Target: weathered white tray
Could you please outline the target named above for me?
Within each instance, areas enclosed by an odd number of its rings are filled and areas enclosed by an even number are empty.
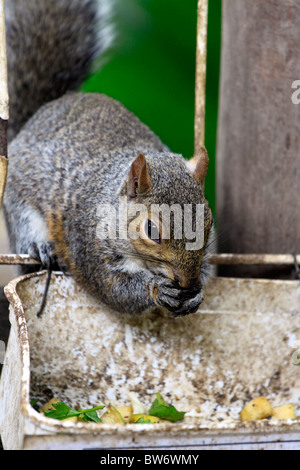
[[[102,308],[69,277],[57,273],[53,274],[47,305],[42,318],[37,318],[36,313],[40,305],[46,278],[45,273],[18,277],[4,289],[10,303],[10,321],[12,326],[0,384],[0,428],[4,449],[33,449],[132,448],[175,448],[188,449],[213,448],[298,448],[300,444],[300,420],[243,423],[239,421],[239,413],[245,402],[260,395],[266,395],[274,406],[293,402],[300,416],[300,366],[293,365],[292,356],[300,345],[300,285],[298,281],[278,281],[220,278],[212,279],[206,290],[205,301],[197,314],[175,319],[157,313],[134,317],[114,313]],[[110,403],[116,405],[128,404],[127,391],[137,392],[141,401],[148,406],[153,401],[155,392],[159,392],[179,409],[188,412],[183,422],[154,425],[140,424],[117,425],[62,422],[51,420],[36,412],[29,403],[33,397],[44,403],[53,394],[74,407],[85,407]]]

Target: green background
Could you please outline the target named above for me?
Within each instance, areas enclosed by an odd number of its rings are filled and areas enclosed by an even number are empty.
[[[120,101],[143,121],[176,153],[180,153],[186,158],[193,156],[194,138],[194,106],[197,0],[120,0],[116,0],[113,20],[117,34],[113,47],[107,51],[101,61],[101,65],[84,83],[82,89],[89,92],[102,92]],[[221,0],[209,0],[208,32],[205,141],[210,160],[210,164],[205,187],[206,195],[215,214],[215,164],[220,48],[221,12]]]

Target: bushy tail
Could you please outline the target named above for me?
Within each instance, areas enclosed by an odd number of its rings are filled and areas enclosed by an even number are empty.
[[[111,38],[111,31],[109,27],[109,21],[111,0],[5,0],[5,6],[7,41],[8,81],[10,104],[10,115],[8,137],[9,141],[16,135],[24,124],[37,110],[44,103],[62,96],[66,91],[76,89],[87,75],[91,62],[97,54],[101,53]]]

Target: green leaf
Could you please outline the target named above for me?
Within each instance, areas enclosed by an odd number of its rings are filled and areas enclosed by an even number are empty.
[[[45,416],[51,418],[61,420],[71,417],[76,416],[78,416],[81,412],[77,411],[69,406],[62,402],[57,402],[59,403],[55,403],[51,406],[53,406],[54,410],[49,410],[44,412]]]
[[[30,404],[32,407],[33,408],[37,411],[39,410],[39,406],[37,404],[38,400],[36,399],[32,399],[31,401],[30,399]]]
[[[84,420],[89,421],[101,423],[101,419],[98,416],[96,410],[92,410],[90,411],[85,411],[83,414],[83,419],[86,419]]]
[[[67,405],[63,402],[59,402],[52,405],[55,410],[49,410],[44,412],[45,416],[51,418],[61,420],[72,417],[76,416],[80,416],[80,418],[86,421],[101,422],[101,421],[96,412],[97,410],[105,408],[102,406],[98,406],[88,409],[75,410]]]
[[[176,422],[183,419],[186,412],[180,412],[173,406],[167,403],[159,393],[156,393],[156,398],[152,404],[148,414],[154,416],[167,420],[174,422]]]

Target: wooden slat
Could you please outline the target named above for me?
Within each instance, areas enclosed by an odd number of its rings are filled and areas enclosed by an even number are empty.
[[[212,264],[219,265],[284,265],[291,266],[295,264],[295,257],[291,254],[244,254],[246,255],[238,254],[221,253],[223,254],[213,254],[209,256],[209,260]],[[39,265],[40,263],[26,254],[2,254],[0,257],[0,265],[29,265],[27,264]],[[296,256],[298,266],[300,264],[300,254]]]
[[[5,28],[4,5],[4,0],[0,0],[0,208],[1,206],[4,193],[7,175],[7,167],[8,163],[7,158],[7,129],[9,114],[9,100],[8,93],[7,70],[6,43]]]
[[[207,45],[207,31],[208,9],[208,0],[198,0],[197,29],[196,61],[196,74],[195,97],[195,120],[194,137],[194,154],[196,155],[200,153],[200,148],[205,144],[205,125],[206,81],[206,67]]]
[[[218,251],[232,253],[281,253],[300,252],[300,140],[299,136],[300,122],[300,105],[292,103],[293,82],[300,78],[300,63],[299,59],[300,37],[299,18],[300,0],[254,0],[248,1],[226,0],[223,4],[222,39],[222,53],[218,134],[217,179],[217,222],[220,241]],[[265,272],[253,268],[246,273],[263,276]],[[236,275],[234,268],[226,269],[226,274]],[[276,276],[276,269],[269,274]]]

